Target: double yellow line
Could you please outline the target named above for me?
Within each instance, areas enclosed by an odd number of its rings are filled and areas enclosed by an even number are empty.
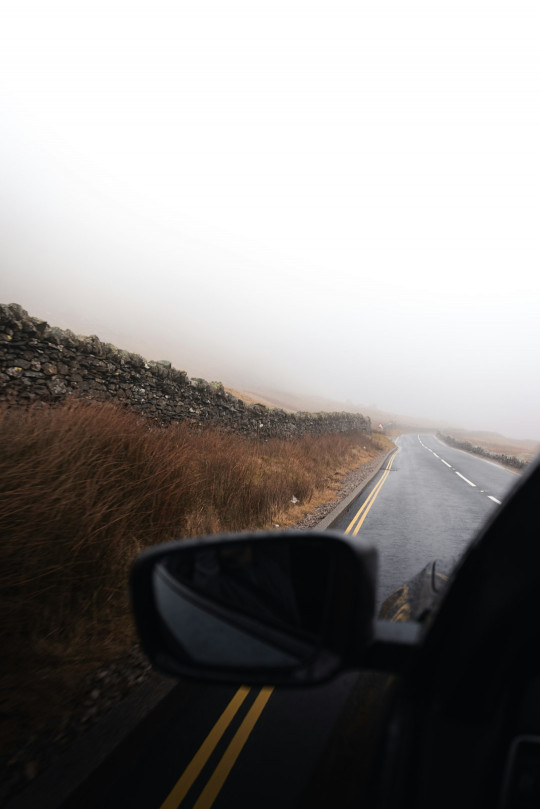
[[[381,479],[367,498],[346,529],[345,533],[355,536],[357,535],[374,502],[386,480],[390,472],[394,460],[399,450],[399,448],[392,456]]]
[[[186,796],[205,766],[237,714],[252,689],[242,685],[234,695],[197,752],[159,809],[179,809]],[[274,689],[266,686],[261,688],[252,705],[241,723],[195,803],[192,809],[208,809],[212,806],[267,703]],[[380,480],[361,507],[347,528],[345,533],[357,535],[366,517],[389,474],[397,452],[392,456]]]
[[[217,721],[201,746],[159,809],[178,809],[233,720],[252,689],[242,685],[235,694]],[[254,702],[240,725],[194,805],[192,809],[210,809],[221,789],[269,699],[274,689],[266,686],[261,688]]]

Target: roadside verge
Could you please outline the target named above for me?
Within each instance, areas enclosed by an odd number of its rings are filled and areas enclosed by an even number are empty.
[[[70,799],[74,794],[100,766],[120,748],[127,749],[129,738],[140,724],[148,718],[179,684],[173,680],[153,672],[148,680],[138,687],[59,756],[55,763],[9,801],[5,809],[32,809],[38,805],[43,809],[56,809]],[[331,528],[354,501],[372,481],[395,450],[393,448],[387,452],[383,452],[366,478],[338,503],[333,510],[316,525],[317,531]],[[183,681],[177,691],[192,695],[198,686]]]
[[[383,455],[369,476],[365,479],[347,496],[322,520],[317,525],[317,530],[327,530],[333,527],[340,519],[343,513],[347,510],[350,505],[365,489],[379,472],[383,465],[396,450],[395,447]]]

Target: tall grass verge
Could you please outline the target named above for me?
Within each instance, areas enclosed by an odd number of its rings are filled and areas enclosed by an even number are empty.
[[[262,441],[209,429],[198,431],[181,422],[164,429],[116,405],[75,400],[62,406],[21,409],[0,408],[0,578],[1,640],[5,670],[12,683],[47,662],[53,666],[74,656],[103,659],[109,649],[119,650],[133,639],[126,584],[130,564],[142,548],[174,538],[270,526],[275,515],[286,511],[292,498],[308,503],[314,492],[324,487],[344,459],[371,441],[362,434],[309,436],[287,441],[276,439]]]

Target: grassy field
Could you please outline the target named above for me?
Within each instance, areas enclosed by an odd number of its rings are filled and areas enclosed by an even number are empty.
[[[32,711],[44,720],[61,710],[64,689],[75,689],[81,670],[122,652],[134,639],[126,587],[130,563],[144,547],[174,538],[291,524],[322,502],[331,500],[347,472],[379,454],[385,437],[359,434],[311,436],[290,440],[246,438],[212,429],[196,430],[180,422],[165,429],[113,405],[78,401],[52,408],[43,406],[27,410],[1,408],[0,431],[3,451],[0,460],[0,559],[3,663],[0,680],[10,739],[20,716]]]
[[[534,459],[540,450],[540,443],[530,440],[521,440],[507,438],[499,434],[483,432],[477,432],[461,430],[449,430],[448,433],[459,440],[466,441],[479,446],[491,453],[496,454],[506,454],[515,456],[526,461],[530,461]]]

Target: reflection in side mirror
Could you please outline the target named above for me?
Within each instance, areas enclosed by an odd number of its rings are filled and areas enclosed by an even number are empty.
[[[291,532],[281,534],[240,535],[178,542],[148,551],[137,560],[132,573],[132,596],[137,623],[146,652],[157,667],[171,673],[223,681],[301,683],[323,681],[348,665],[354,665],[372,637],[373,628],[376,552],[335,532]]]
[[[208,549],[187,559],[172,557],[156,564],[152,580],[157,609],[167,629],[192,660],[205,665],[292,667],[308,660],[319,645],[327,596],[327,580],[319,576],[306,577],[294,582],[290,569],[291,549],[281,544],[262,548],[243,546]]]

